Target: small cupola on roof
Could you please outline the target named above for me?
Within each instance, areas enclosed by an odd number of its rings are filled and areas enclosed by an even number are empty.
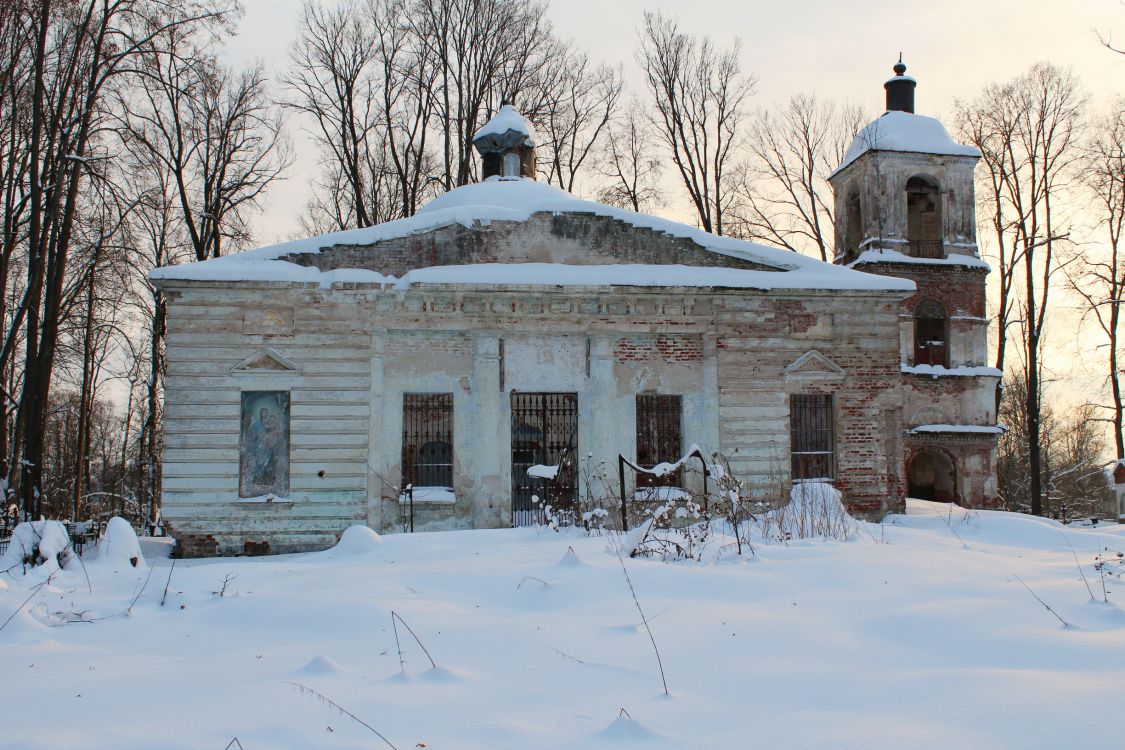
[[[473,143],[482,159],[482,178],[497,177],[516,179],[521,177],[535,179],[535,151],[534,132],[531,125],[513,105],[504,103],[496,113],[474,136]]]
[[[906,75],[906,66],[903,62],[901,52],[899,60],[893,67],[895,76],[886,81],[884,85],[886,93],[886,111],[898,111],[914,113],[915,90],[917,83],[915,79]]]

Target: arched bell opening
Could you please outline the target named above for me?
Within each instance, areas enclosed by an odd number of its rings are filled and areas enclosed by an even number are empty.
[[[915,257],[934,258],[944,257],[942,238],[941,186],[936,180],[928,176],[916,175],[908,180],[906,188],[907,208],[907,237],[911,254]]]

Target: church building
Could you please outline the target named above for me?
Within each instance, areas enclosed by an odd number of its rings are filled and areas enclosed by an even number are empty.
[[[853,514],[874,518],[903,510],[906,495],[987,508],[995,500],[996,370],[987,367],[986,273],[976,246],[973,183],[976,150],[954,143],[939,121],[912,113],[915,83],[900,65],[886,87],[888,112],[862,130],[831,178],[838,220],[835,263],[698,230],[690,226],[587,201],[536,180],[534,131],[518,111],[506,104],[475,136],[484,178],[439,196],[409,218],[157,270],[150,277],[168,298],[162,513],[185,556],[299,551],[329,547],[353,523],[380,531],[491,528],[536,523],[544,503],[564,508],[589,495],[616,494],[618,455],[644,467],[677,460],[697,445],[707,457],[720,454],[746,486],[764,492],[803,480],[833,481]],[[702,489],[702,473],[679,470],[661,478],[690,492]],[[626,497],[646,485],[646,474],[625,473]],[[608,482],[591,480],[600,465],[608,468]]]

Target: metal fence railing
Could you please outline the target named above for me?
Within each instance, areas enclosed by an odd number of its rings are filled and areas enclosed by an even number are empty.
[[[946,257],[942,240],[926,240],[924,241],[909,241],[909,254],[914,257],[919,258],[927,258],[938,259]]]

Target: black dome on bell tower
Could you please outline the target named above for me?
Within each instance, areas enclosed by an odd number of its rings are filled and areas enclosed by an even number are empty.
[[[903,62],[901,52],[899,60],[893,67],[895,76],[885,82],[884,86],[886,93],[886,111],[901,111],[911,113],[915,112],[914,104],[915,90],[917,83],[915,79],[906,75],[906,66]]]

